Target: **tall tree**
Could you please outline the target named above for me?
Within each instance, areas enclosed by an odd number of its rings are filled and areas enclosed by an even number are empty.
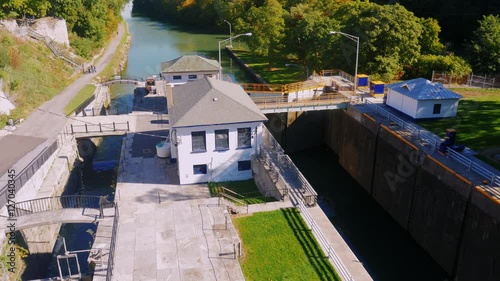
[[[283,16],[285,12],[280,3],[276,0],[266,0],[263,6],[259,7],[251,7],[248,11],[244,19],[238,19],[236,26],[238,31],[243,32],[252,32],[253,36],[248,39],[248,45],[250,49],[260,55],[269,57],[269,67],[272,67],[273,58],[280,52],[281,47],[281,41],[284,36],[285,25]]]
[[[378,5],[373,3],[359,2],[350,2],[343,5],[336,11],[334,15],[342,24],[342,31],[360,38],[359,70],[371,74],[378,74],[382,79],[390,80],[400,73],[405,65],[410,65],[417,59],[421,49],[419,39],[422,33],[422,28],[416,17],[402,6],[398,4],[392,5]],[[345,62],[347,57],[352,66],[354,48],[352,42],[346,38],[337,38],[340,40],[331,53],[336,54],[333,61]]]
[[[439,35],[441,29],[437,20],[432,18],[419,18],[419,21],[422,26],[422,33],[420,41],[421,47],[421,54],[432,54],[436,55],[441,53],[446,47],[440,42]]]
[[[500,73],[500,17],[497,15],[489,15],[484,17],[479,23],[479,27],[474,32],[473,39],[469,46],[472,56],[471,60],[475,70],[485,74]]]

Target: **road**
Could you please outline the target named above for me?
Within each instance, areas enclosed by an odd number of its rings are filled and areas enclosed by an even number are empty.
[[[0,189],[5,184],[6,174],[8,169],[15,169],[18,173],[31,162],[31,160],[54,141],[66,124],[67,118],[64,114],[64,108],[68,102],[72,100],[83,87],[91,82],[94,77],[98,76],[101,71],[110,61],[125,33],[125,29],[122,23],[118,29],[117,35],[109,43],[100,59],[95,65],[97,72],[82,75],[55,97],[45,103],[32,113],[22,124],[18,125],[16,130],[11,134],[0,138],[0,175],[2,175],[0,182]]]

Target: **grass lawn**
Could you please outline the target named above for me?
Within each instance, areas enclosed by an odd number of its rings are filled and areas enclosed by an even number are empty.
[[[64,111],[65,115],[69,115],[71,113],[86,100],[93,95],[94,92],[96,88],[96,86],[92,84],[88,84],[66,105]]]
[[[317,280],[341,280],[316,241],[312,233],[307,227],[297,209],[286,209],[270,212],[256,213],[252,216],[242,217],[233,219],[234,224],[238,231],[242,242],[244,255],[241,261],[242,269],[246,280],[306,280],[310,281]]]
[[[497,148],[500,149],[500,89],[473,89],[469,88],[465,89],[451,89],[465,97],[459,103],[457,116],[452,118],[445,118],[437,120],[427,120],[416,122],[420,125],[444,138],[446,129],[451,128],[458,130],[456,144],[463,144],[472,149],[479,152],[485,151]],[[495,161],[491,159],[496,166]]]
[[[282,59],[274,60],[271,68],[270,69],[267,57],[258,56],[246,50],[240,49],[233,49],[233,52],[246,64],[250,67],[265,80],[268,84],[287,84],[296,82],[305,81],[307,73],[304,67],[293,65],[287,67],[286,64],[293,64],[302,65],[294,60]]]
[[[238,195],[225,191],[230,195],[239,199],[247,204],[256,204],[276,201],[275,197],[266,197],[260,192],[255,183],[253,179],[241,181],[221,182],[214,183],[216,182],[209,183],[209,189],[212,196],[218,196],[218,193],[223,191],[220,187],[223,187],[237,194]]]

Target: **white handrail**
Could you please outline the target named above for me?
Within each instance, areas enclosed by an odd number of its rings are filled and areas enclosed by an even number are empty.
[[[468,158],[449,148],[447,148],[447,156],[457,162],[466,167],[469,171],[473,171],[488,180],[491,187],[496,186],[500,186],[500,176],[488,170],[488,169],[481,165],[481,162],[476,162]],[[365,100],[365,104],[370,108],[376,112],[382,115],[387,117],[390,121],[397,123],[405,130],[415,133],[416,127],[411,124],[406,122],[392,114],[378,105],[366,99]],[[438,148],[441,142],[441,138],[429,132],[421,132],[419,129],[417,136],[419,140],[422,140],[433,145],[434,150]]]

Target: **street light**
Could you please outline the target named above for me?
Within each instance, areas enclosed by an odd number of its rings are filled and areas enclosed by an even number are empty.
[[[222,77],[221,57],[221,44],[228,42],[226,41],[231,41],[232,43],[232,39],[235,39],[241,36],[252,36],[252,33],[242,33],[244,34],[239,34],[233,37],[229,37],[228,39],[222,40],[218,42],[219,44],[219,80],[223,80]]]
[[[335,34],[340,34],[356,42],[357,46],[356,55],[356,62],[354,80],[354,94],[356,94],[357,84],[357,74],[358,64],[359,46],[359,37],[348,34],[342,32],[330,31],[329,33],[330,35]]]
[[[232,46],[232,41],[231,37],[232,33],[231,28],[231,23],[226,20],[223,21],[225,22],[229,25],[229,29],[230,43],[229,45]]]
[[[296,64],[292,63],[285,64],[286,67],[293,66],[295,66],[303,68],[306,70],[306,81],[309,77],[309,71],[307,66],[305,65]]]
[[[122,65],[120,62],[119,66],[120,70],[120,78],[121,80],[122,72]]]

